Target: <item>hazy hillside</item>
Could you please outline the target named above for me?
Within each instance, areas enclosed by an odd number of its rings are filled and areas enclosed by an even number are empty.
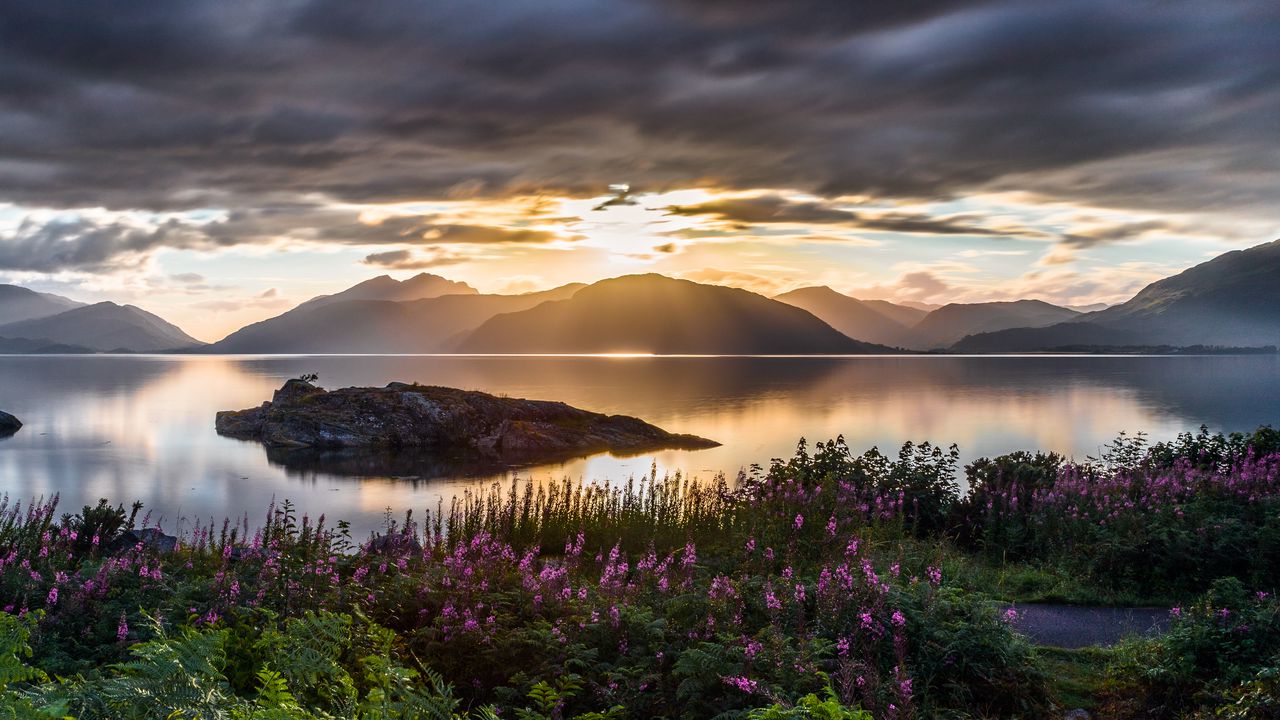
[[[497,314],[525,310],[547,301],[567,298],[585,285],[572,284],[542,292],[508,296],[500,295],[452,294],[433,298],[400,302],[381,300],[353,300],[304,304],[279,316],[246,326],[201,351],[214,353],[429,353],[450,351],[462,335]]]
[[[202,344],[171,323],[132,305],[119,305],[109,301],[72,309],[52,316],[0,325],[0,337],[38,339],[53,343],[86,347],[98,351],[122,350],[136,352],[150,352],[193,348]]]
[[[36,292],[20,286],[4,284],[0,284],[0,324],[5,324],[54,315],[83,305],[83,304],[58,295]]]
[[[954,344],[949,350],[961,353],[1000,353],[1041,351],[1071,347],[1081,348],[1086,347],[1125,346],[1146,344],[1143,340],[1132,333],[1083,321],[1074,321],[1054,325],[1049,328],[1016,328],[968,336]]]
[[[80,346],[55,343],[46,339],[16,338],[0,337],[0,354],[76,354],[93,353],[92,349]]]
[[[1021,300],[1009,302],[997,302],[962,304],[956,303],[945,305],[931,312],[911,329],[910,346],[919,349],[945,348],[970,335],[1013,328],[1040,327],[1079,317],[1081,313],[1037,300]]]
[[[837,292],[825,286],[803,288],[779,295],[774,299],[806,310],[850,338],[891,346],[899,346],[907,339],[909,332],[906,325],[889,317],[881,310],[865,302]],[[880,303],[899,309],[898,315],[903,316],[909,313],[918,313],[923,316],[924,312],[879,301]]]
[[[354,300],[409,301],[458,294],[478,294],[477,290],[464,282],[453,281],[439,276],[427,273],[422,273],[401,282],[387,275],[383,275],[364,281],[338,293],[319,296],[300,304],[297,308],[311,308],[338,302]]]
[[[580,290],[569,300],[546,303],[526,311],[499,315],[482,324],[459,347],[464,352],[495,353],[604,353],[615,352],[719,354],[859,353],[888,351],[885,347],[851,340],[805,310],[740,289],[708,285],[650,274],[607,279]]]
[[[937,308],[931,306],[926,308],[905,304],[898,304],[884,300],[874,300],[860,299],[861,303],[902,325],[908,327],[914,326],[932,310]]]
[[[1070,323],[1014,333],[997,333],[965,339],[963,347],[975,352],[1008,351],[1031,351],[1073,344],[1106,345],[1188,345],[1247,346],[1280,345],[1280,240],[1243,250],[1229,252],[1168,278],[1152,283],[1127,302],[1077,318],[1085,327]]]

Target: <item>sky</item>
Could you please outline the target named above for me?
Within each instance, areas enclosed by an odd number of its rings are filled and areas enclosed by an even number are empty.
[[[773,294],[819,283],[859,297],[938,304],[1032,297],[1069,305],[1122,302],[1146,284],[1224,252],[1280,238],[1280,5],[1273,0],[1045,1],[651,0],[277,0],[8,0],[0,6],[0,280],[85,300],[135,303],[209,341],[310,298],[383,273],[402,278],[424,271],[467,282],[483,292],[520,292],[638,272],[654,272]]]

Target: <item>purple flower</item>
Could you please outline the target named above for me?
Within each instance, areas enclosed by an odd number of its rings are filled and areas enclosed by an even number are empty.
[[[722,677],[723,682],[738,689],[747,694],[752,694],[756,692],[758,688],[757,682],[742,675],[737,677]]]

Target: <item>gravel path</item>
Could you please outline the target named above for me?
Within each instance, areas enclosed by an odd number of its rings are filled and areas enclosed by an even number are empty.
[[[1005,605],[1001,608],[1015,607],[1019,618],[1013,623],[1015,628],[1037,644],[1068,648],[1077,648],[1095,645],[1109,647],[1127,636],[1135,634],[1150,636],[1165,632],[1169,623],[1168,609],[1159,608],[1133,608],[1093,607],[1047,604],[1020,604],[1013,606]]]

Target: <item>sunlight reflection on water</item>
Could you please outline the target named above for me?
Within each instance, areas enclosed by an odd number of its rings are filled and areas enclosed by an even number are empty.
[[[260,405],[284,379],[316,371],[323,386],[379,385],[398,380],[482,390],[517,397],[560,400],[595,411],[635,415],[671,431],[692,433],[721,441],[724,446],[696,452],[670,451],[625,458],[602,455],[514,471],[538,479],[568,477],[617,482],[651,469],[708,477],[790,454],[801,435],[813,441],[844,434],[855,451],[876,445],[891,453],[905,440],[958,443],[964,459],[1028,448],[1054,450],[1079,457],[1095,453],[1120,430],[1145,431],[1158,440],[1205,423],[1215,429],[1241,430],[1280,420],[1280,363],[1275,356],[1217,357],[918,357],[796,358],[614,356],[610,357],[392,356],[13,356],[0,358],[0,406],[26,423],[16,436],[0,442],[0,490],[18,499],[61,492],[63,512],[104,497],[127,503],[137,498],[169,519],[249,515],[256,524],[272,498],[290,498],[303,511],[347,519],[360,534],[381,524],[385,507],[422,509],[484,479],[442,476],[352,478],[315,470],[287,469],[269,462],[262,446],[218,437],[212,428],[215,411]]]

